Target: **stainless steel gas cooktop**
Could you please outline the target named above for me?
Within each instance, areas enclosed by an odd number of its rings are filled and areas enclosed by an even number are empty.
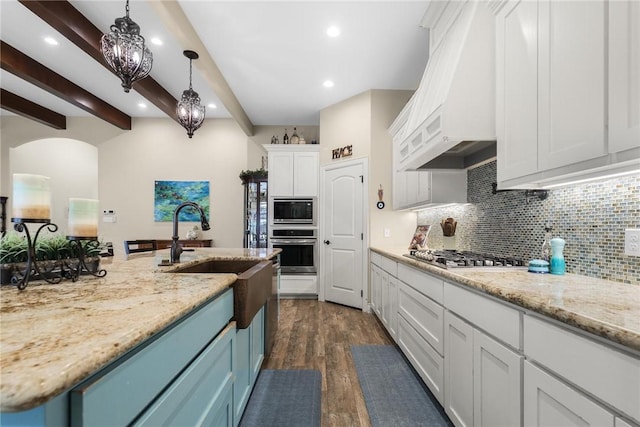
[[[508,257],[465,251],[444,250],[440,251],[423,251],[411,250],[409,254],[403,256],[443,268],[476,267],[522,267],[527,265],[523,259],[514,257]]]

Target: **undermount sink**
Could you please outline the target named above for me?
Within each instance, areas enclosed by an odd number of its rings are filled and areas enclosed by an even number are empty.
[[[178,268],[171,272],[176,273],[233,273],[238,275],[237,281],[233,284],[234,304],[234,319],[240,329],[247,328],[251,323],[255,315],[270,297],[272,286],[272,263],[269,259],[264,261],[250,260],[213,260]]]

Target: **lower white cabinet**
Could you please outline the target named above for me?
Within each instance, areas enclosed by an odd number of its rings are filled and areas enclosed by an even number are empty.
[[[370,269],[371,273],[371,307],[372,311],[380,317],[381,313],[381,298],[382,278],[383,272],[381,268],[377,266],[372,264]]]
[[[444,407],[447,414],[456,426],[474,426],[473,412],[473,327],[450,312],[445,312],[444,342],[445,380],[445,390]]]
[[[445,314],[445,411],[456,426],[502,426],[509,427],[521,425],[521,388],[522,356],[506,347],[447,310]]]
[[[371,308],[381,321],[393,339],[396,339],[397,327],[398,299],[398,279],[394,276],[397,276],[397,263],[374,253],[372,254],[371,275]]]
[[[597,426],[601,427],[614,426],[614,416],[606,410],[589,399],[579,392],[526,361],[524,365],[524,426],[561,426],[565,427],[580,426]]]
[[[397,334],[398,314],[398,290],[400,281],[396,278],[389,275],[387,283],[387,290],[386,294],[387,298],[384,303],[384,307],[387,308],[387,312],[386,316],[387,320],[386,326],[391,336],[395,339]]]
[[[439,354],[427,343],[416,329],[405,319],[403,315],[398,315],[398,327],[396,339],[398,345],[420,377],[440,403],[444,406],[444,358]]]
[[[280,286],[280,292],[283,296],[290,295],[295,296],[316,295],[318,294],[317,281],[317,275],[281,275]]]
[[[474,328],[473,339],[474,373],[473,377],[474,385],[474,426],[501,426],[508,427],[521,425],[522,418],[521,377],[523,357]]]
[[[371,275],[371,306],[420,377],[442,405],[454,426],[546,426],[550,427],[585,426],[640,427],[640,357],[595,339],[586,333],[463,286],[443,281],[440,277],[400,263],[372,252]]]

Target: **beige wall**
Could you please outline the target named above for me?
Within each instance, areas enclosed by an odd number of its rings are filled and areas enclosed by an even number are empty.
[[[324,109],[320,113],[320,133],[322,137],[320,141],[321,148],[320,155],[320,166],[341,161],[332,159],[332,150],[349,145],[353,145],[353,155],[343,160],[350,160],[358,158],[369,157],[370,153],[371,127],[371,91],[367,91]]]
[[[155,223],[153,217],[153,192],[155,180],[210,180],[210,210],[212,230],[203,233],[202,237],[214,239],[214,245],[221,247],[242,247],[243,188],[238,175],[243,170],[260,164],[260,157],[255,158],[256,152],[249,153],[247,137],[232,119],[209,119],[189,140],[183,128],[170,119],[134,119],[131,131],[122,131],[93,118],[69,118],[67,130],[57,131],[22,118],[3,116],[1,127],[2,180],[1,184],[2,194],[10,193],[9,165],[4,156],[10,148],[38,139],[56,137],[83,141],[98,147],[98,194],[101,210],[113,209],[117,217],[117,223],[100,223],[99,229],[100,239],[113,242],[117,253],[123,253],[123,240],[137,238],[171,238],[171,223]],[[179,233],[182,238],[195,223],[180,223]],[[69,158],[67,167],[71,169],[74,159]],[[59,155],[66,158],[68,153],[64,151]]]
[[[69,198],[98,198],[98,149],[94,146],[81,141],[63,138],[48,138],[27,143],[10,149],[10,179],[13,173],[29,173],[42,175],[50,177],[51,201],[51,221],[59,226],[59,234],[66,235],[67,231]],[[9,197],[8,210],[7,214],[8,218],[12,218],[12,195],[10,191],[6,193]]]
[[[320,117],[320,132],[322,136],[320,158],[321,166],[364,157],[369,158],[369,182],[367,187],[369,204],[367,208],[369,213],[369,246],[407,246],[416,227],[416,214],[412,212],[396,212],[392,210],[392,184],[391,186],[392,139],[387,130],[413,93],[412,91],[381,90],[370,90],[321,110]],[[353,144],[353,156],[344,159],[332,160],[332,149]],[[377,192],[381,184],[383,188],[386,207],[381,211],[376,208],[378,197]],[[390,237],[384,237],[384,229],[389,229]]]
[[[388,131],[388,129],[411,96],[413,91],[372,90],[371,126],[371,151],[369,193],[370,209],[370,246],[397,247],[407,248],[413,235],[417,222],[417,213],[409,211],[393,211],[392,164],[392,138]],[[378,200],[378,190],[381,185],[384,191],[385,209],[379,210],[375,205]],[[389,238],[384,235],[385,229],[389,231]]]

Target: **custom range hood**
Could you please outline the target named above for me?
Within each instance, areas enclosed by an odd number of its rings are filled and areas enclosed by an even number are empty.
[[[469,0],[456,2],[442,1],[430,1],[421,25],[430,29],[430,57],[419,87],[389,129],[394,141],[394,164],[397,171],[423,169],[463,169],[495,157],[496,153],[495,100],[495,48],[494,17],[485,2]]]

